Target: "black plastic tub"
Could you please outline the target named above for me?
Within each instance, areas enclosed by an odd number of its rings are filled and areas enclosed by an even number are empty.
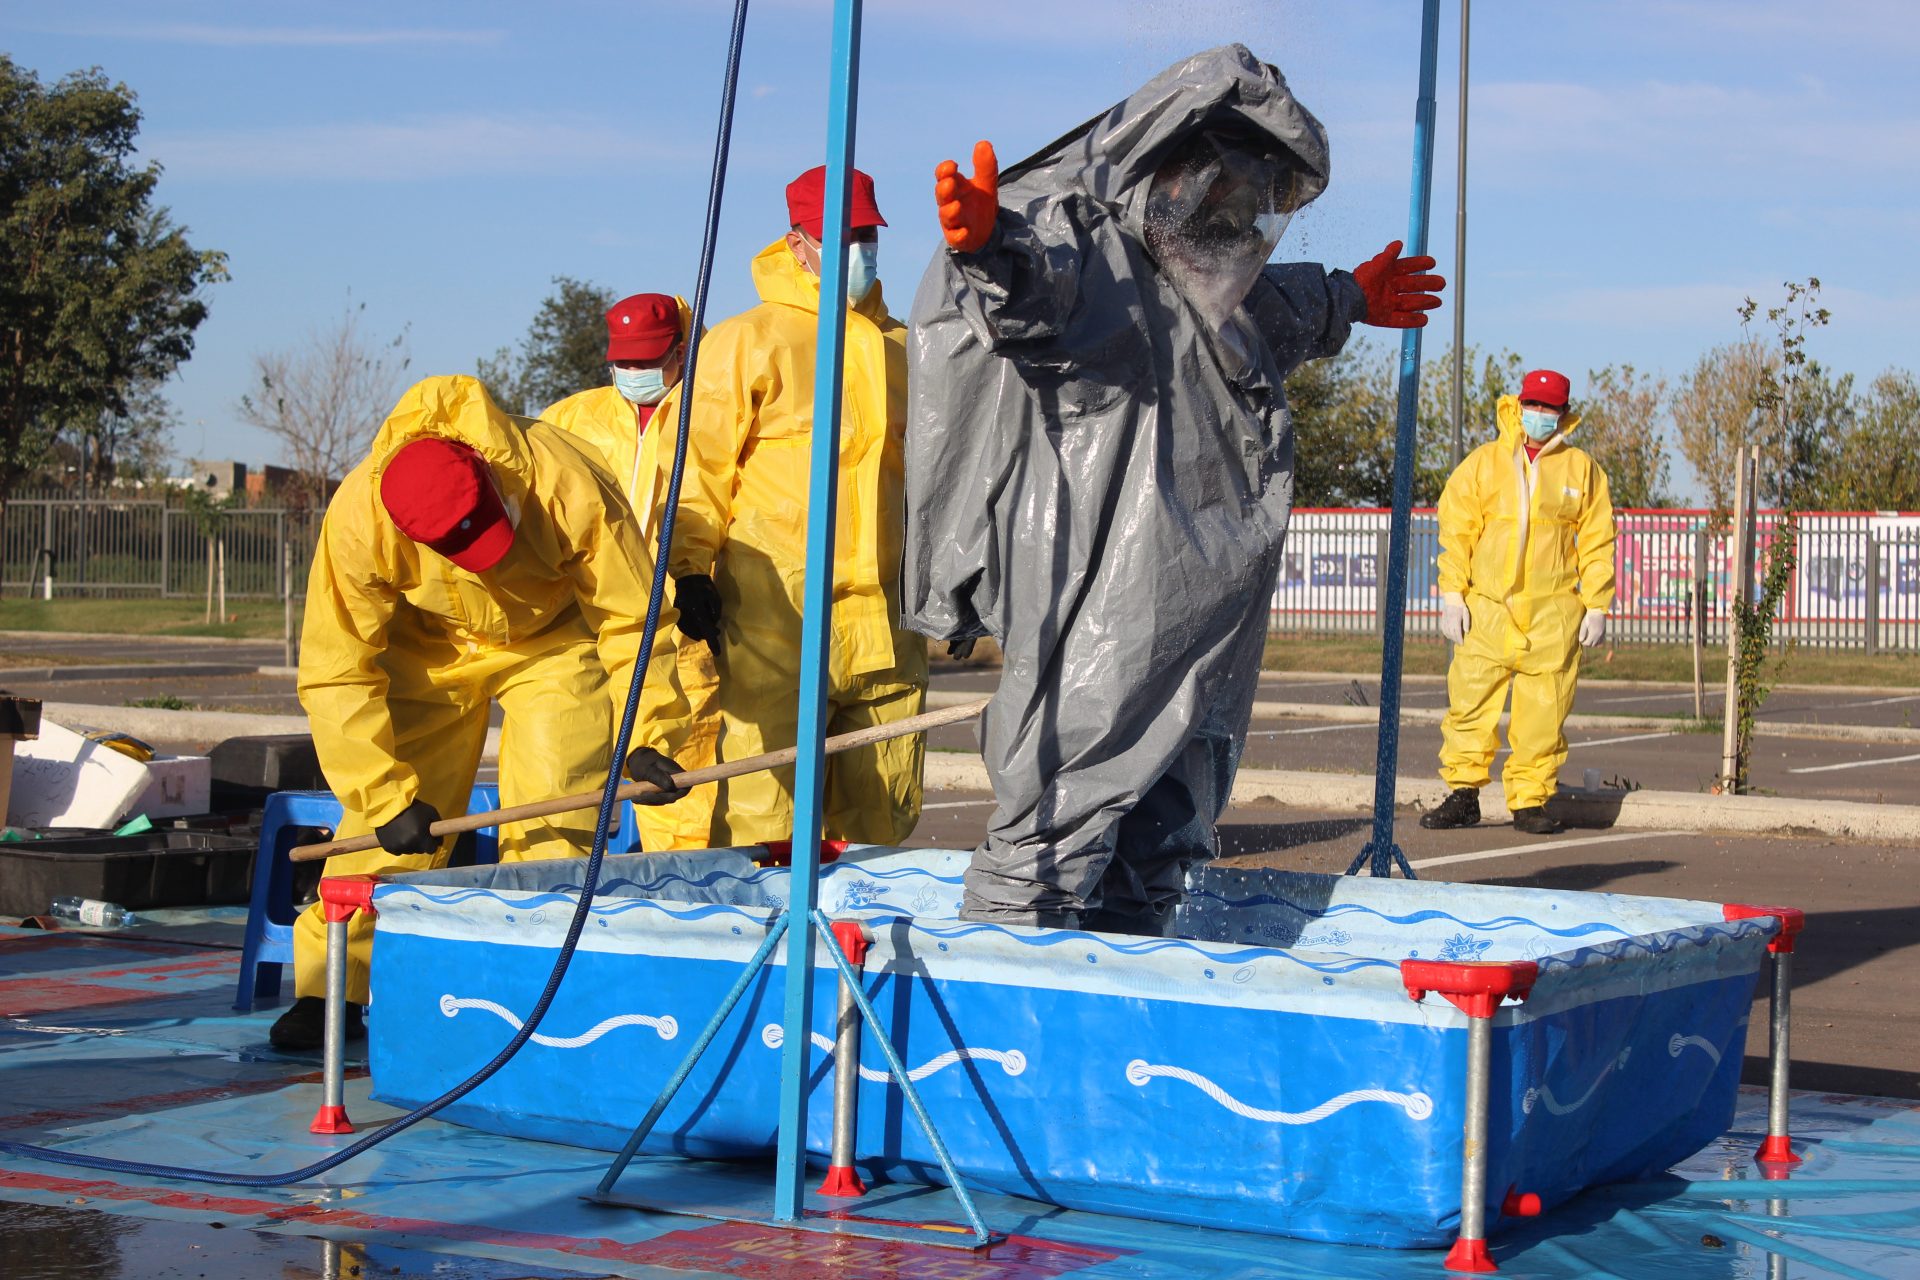
[[[243,835],[192,829],[159,829],[123,836],[95,833],[0,844],[0,915],[23,916],[47,912],[55,896],[71,895],[113,902],[135,911],[165,907],[242,903],[248,901],[255,840]]]

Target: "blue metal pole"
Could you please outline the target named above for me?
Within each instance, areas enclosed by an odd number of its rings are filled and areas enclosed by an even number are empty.
[[[1394,807],[1397,766],[1413,473],[1417,449],[1417,416],[1422,330],[1412,327],[1403,332],[1398,391],[1394,479],[1387,577],[1376,767],[1373,837],[1347,871],[1353,875],[1369,858],[1374,876],[1390,876],[1396,864],[1408,879],[1415,875],[1394,840]],[[1420,76],[1415,122],[1410,220],[1405,252],[1412,256],[1426,253],[1432,174],[1439,17],[1439,0],[1423,0]]]
[[[798,925],[787,932],[782,1058],[774,1216],[783,1220],[799,1220],[804,1208],[808,1078],[812,1016],[813,929],[806,925],[815,911],[822,816],[827,669],[835,563],[834,543],[845,339],[847,238],[855,132],[861,0],[836,0],[830,63],[831,74],[820,272],[820,291],[797,717],[791,880],[788,910]]]

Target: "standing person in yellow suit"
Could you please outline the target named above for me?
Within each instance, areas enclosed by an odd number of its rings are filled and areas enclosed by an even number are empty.
[[[716,646],[723,723],[721,758],[730,760],[794,745],[819,299],[824,169],[816,167],[787,187],[789,233],[760,251],[751,264],[760,305],[716,325],[700,341],[682,490],[670,563],[683,635]],[[829,734],[906,719],[922,709],[927,675],[925,640],[900,628],[898,588],[904,525],[902,449],[906,401],[906,329],[887,312],[877,273],[878,212],[871,178],[856,170],[852,176],[845,366],[829,672]],[[920,811],[924,740],[916,734],[829,758],[825,780],[824,837],[885,844],[902,843],[916,825]],[[716,802],[714,840],[721,845],[753,843],[792,836],[792,770],[731,779]],[[679,419],[671,397],[663,408],[656,448],[670,460]]]
[[[615,726],[610,685],[623,696],[639,654],[653,563],[612,477],[563,433],[545,424],[510,418],[471,377],[433,377],[407,390],[375,437],[370,456],[346,477],[327,509],[309,580],[298,684],[323,772],[344,810],[337,836],[377,835],[381,849],[331,858],[325,870],[332,875],[444,866],[451,841],[428,833],[432,822],[465,812],[496,698],[503,708],[499,769],[502,802],[514,805],[595,788],[604,780]],[[288,1050],[320,1047],[324,1014],[324,922],[317,903],[299,916],[294,929],[295,1002],[271,1029],[272,1043]],[[637,724],[626,773],[662,786],[661,803],[681,798],[670,782],[678,766],[659,749],[685,705],[676,692],[671,645],[657,648],[646,681],[656,720]],[[594,821],[591,811],[504,825],[498,837],[503,861],[568,857],[589,851]],[[372,923],[363,912],[350,925],[349,1034],[360,1034],[358,1006],[367,1002]]]
[[[619,300],[606,313],[611,384],[574,394],[547,408],[539,418],[566,431],[601,457],[622,489],[650,551],[657,541],[657,508],[663,500],[673,453],[661,456],[649,427],[682,377],[692,312],[682,298],[648,292]],[[716,763],[720,728],[717,670],[709,644],[684,640],[677,645],[678,680],[690,707],[684,731],[666,746],[669,754],[687,770],[703,768]],[[637,812],[642,847],[648,851],[709,848],[715,787],[700,787],[673,804],[644,807]]]
[[[1515,829],[1532,834],[1556,834],[1562,827],[1544,811],[1568,751],[1562,728],[1574,699],[1582,648],[1601,643],[1615,588],[1615,524],[1607,477],[1588,455],[1566,441],[1580,419],[1568,409],[1570,381],[1551,369],[1526,373],[1519,396],[1502,396],[1497,403],[1498,438],[1472,451],[1448,479],[1438,507],[1441,632],[1455,646],[1448,674],[1449,709],[1443,721],[1440,776],[1453,791],[1420,821],[1423,827],[1442,830],[1480,822],[1479,789],[1489,783],[1499,717],[1511,684],[1510,755],[1502,776]]]

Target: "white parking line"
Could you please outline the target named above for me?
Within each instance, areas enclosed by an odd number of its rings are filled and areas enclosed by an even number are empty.
[[[1327,725],[1281,730],[1257,731],[1248,733],[1248,737],[1284,736],[1310,734],[1359,729],[1376,730],[1378,725],[1370,721],[1357,723]]]
[[[1684,690],[1665,693],[1594,699],[1596,705],[1605,705],[1661,701],[1673,701],[1691,698],[1691,691]]]
[[[1920,701],[1920,694],[1875,699],[1844,704],[1845,707],[1859,707],[1887,705],[1916,701]]]
[[[1635,840],[1677,836],[1687,834],[1680,831],[1645,831],[1578,838],[1570,840],[1542,840],[1538,842],[1460,854],[1412,860],[1409,865],[1417,869],[1533,853],[1557,852],[1569,848]]]
[[[1844,770],[1863,767],[1920,761],[1920,754],[1910,754],[1901,756],[1858,761],[1828,765],[1797,768],[1786,770],[1791,774],[1805,774]]]
[[[1569,751],[1582,748],[1661,739],[1680,735],[1678,730],[1649,733],[1570,743]],[[1496,752],[1496,756],[1507,754],[1511,748],[1503,746]]]
[[[922,804],[921,808],[922,812],[947,809],[992,805],[996,803],[992,797],[927,804]]]

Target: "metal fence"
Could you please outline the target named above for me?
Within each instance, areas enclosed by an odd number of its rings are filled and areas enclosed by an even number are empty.
[[[0,524],[0,591],[11,597],[204,597],[224,561],[225,591],[229,599],[281,598],[284,548],[292,549],[295,593],[304,582],[318,528],[318,514],[277,509],[239,509],[219,513],[217,526],[203,530],[192,510],[155,500],[11,499]]]
[[[228,599],[279,599],[284,548],[292,550],[294,593],[304,585],[320,514],[267,508],[226,511],[211,537],[190,509],[156,500],[17,498],[7,503],[0,525],[0,591],[8,596],[203,597],[222,554]],[[1804,513],[1799,516],[1796,566],[1774,632],[1777,641],[1843,649],[1920,652],[1920,514]],[[1620,643],[1688,643],[1697,624],[1709,645],[1725,645],[1730,585],[1738,581],[1728,535],[1712,533],[1704,510],[1620,511],[1615,555],[1616,593],[1608,637]],[[1274,631],[1377,635],[1388,607],[1385,585],[1389,513],[1383,510],[1305,510],[1294,513],[1272,606]],[[1414,511],[1407,597],[1401,604],[1410,634],[1437,634],[1437,522],[1431,508]],[[1758,579],[1774,541],[1778,513],[1759,514]]]
[[[1873,651],[1920,651],[1920,514],[1802,513],[1798,517],[1796,565],[1773,631],[1776,642]],[[1609,640],[1624,643],[1689,643],[1695,625],[1703,626],[1705,644],[1724,646],[1731,611],[1728,591],[1737,580],[1729,535],[1711,532],[1709,512],[1688,510],[1619,512],[1615,553],[1616,597],[1609,621]],[[1388,607],[1385,580],[1389,513],[1383,510],[1303,510],[1294,514],[1272,607],[1274,631],[1377,635]],[[1431,508],[1413,512],[1408,588],[1402,607],[1409,634],[1437,635],[1439,599],[1437,585],[1438,527]],[[1779,522],[1779,513],[1760,513],[1755,579],[1762,578]]]

